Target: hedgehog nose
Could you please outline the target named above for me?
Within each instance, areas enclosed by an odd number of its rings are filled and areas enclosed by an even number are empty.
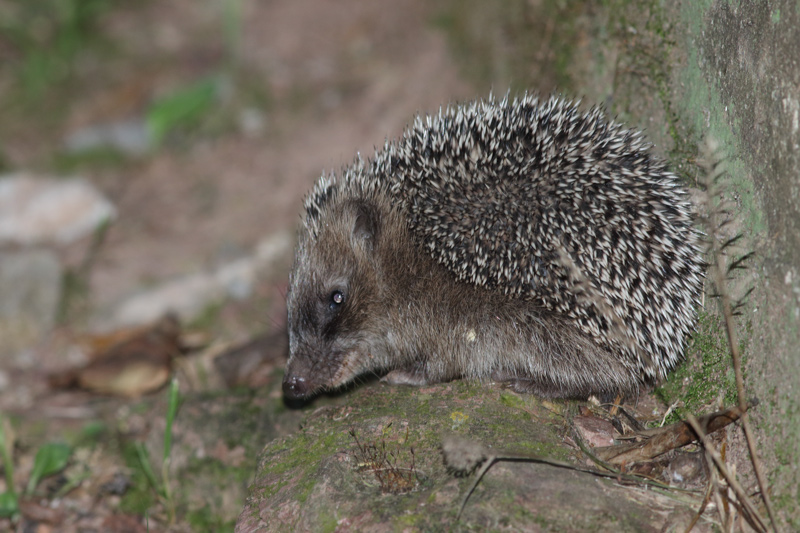
[[[308,395],[308,391],[309,389],[308,384],[305,378],[294,375],[288,375],[284,377],[282,386],[284,395],[289,399],[295,400],[303,398]]]

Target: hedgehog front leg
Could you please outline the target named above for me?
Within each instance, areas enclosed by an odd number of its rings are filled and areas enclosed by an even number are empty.
[[[421,360],[417,360],[408,367],[396,369],[391,371],[384,376],[381,381],[394,385],[422,386],[440,382],[443,380],[433,378],[428,371],[426,362]]]
[[[529,377],[523,377],[508,372],[496,371],[491,374],[492,381],[497,382],[503,387],[518,393],[527,394],[533,394],[543,398],[584,397],[589,395],[583,392],[585,391],[567,390],[562,386]]]
[[[392,385],[398,385],[421,386],[429,384],[428,380],[425,377],[424,373],[416,370],[393,370],[384,376],[381,380]]]

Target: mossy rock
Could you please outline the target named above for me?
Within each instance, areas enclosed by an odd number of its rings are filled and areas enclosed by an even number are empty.
[[[342,405],[310,408],[299,432],[270,442],[260,456],[254,482],[235,531],[242,532],[269,531],[332,531],[340,527],[362,530],[440,531],[454,529],[497,529],[524,530],[534,524],[546,531],[659,531],[677,510],[679,516],[691,516],[691,507],[659,493],[562,468],[525,462],[497,462],[487,473],[470,498],[459,521],[456,517],[459,506],[474,477],[457,477],[446,469],[440,449],[442,435],[457,434],[499,450],[533,453],[562,461],[583,462],[570,440],[570,404],[552,404],[528,395],[518,395],[494,386],[460,381],[418,389],[375,383],[350,391]]]

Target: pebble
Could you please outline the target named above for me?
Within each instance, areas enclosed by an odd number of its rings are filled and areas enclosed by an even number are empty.
[[[47,244],[66,245],[76,241],[90,234],[103,223],[116,217],[116,208],[86,180],[79,178],[48,178],[35,176],[27,173],[0,176],[0,244],[11,243],[24,246]]]

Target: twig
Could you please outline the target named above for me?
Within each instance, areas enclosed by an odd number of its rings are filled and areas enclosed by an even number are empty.
[[[701,517],[705,511],[705,510],[712,495],[713,484],[710,476],[709,481],[707,487],[703,500],[698,510],[692,520],[686,528],[685,533],[690,533]]]
[[[712,460],[717,468],[736,495],[739,501],[747,512],[746,518],[752,527],[758,531],[765,532],[768,530],[763,520],[752,502],[738,481],[728,470],[724,462],[717,451],[713,448],[708,440],[708,437],[702,429],[693,415],[689,414],[687,420],[695,432],[702,443],[707,454]]]
[[[683,420],[665,427],[652,429],[638,432],[638,436],[647,437],[647,439],[639,442],[618,444],[611,446],[595,448],[595,452],[600,458],[613,464],[631,463],[651,459],[669,451],[686,445],[697,439],[695,433]],[[707,432],[712,433],[736,421],[743,413],[738,406],[700,417],[700,424]],[[752,401],[750,405],[754,405],[758,402]]]
[[[734,327],[730,301],[727,291],[719,288],[725,282],[718,264],[714,268],[715,278],[720,293],[728,340],[730,347],[735,372],[738,402],[741,409],[745,402],[745,395],[741,365],[741,359],[736,332]],[[768,513],[773,531],[778,530],[767,488],[767,484],[757,452],[754,436],[745,411],[740,418],[743,427],[750,456],[761,494]]]
[[[594,456],[576,434],[574,438],[578,445],[591,460],[600,466],[610,471],[604,472],[533,454],[517,454],[503,451],[495,452],[477,442],[455,436],[448,436],[443,439],[442,446],[445,462],[451,470],[461,474],[470,473],[482,464],[473,482],[463,497],[456,518],[458,520],[470,496],[484,475],[493,464],[499,461],[534,462],[590,474],[619,481],[623,480],[639,484],[647,485],[667,490],[673,490],[692,493],[697,491],[672,487],[654,480],[634,475],[624,473]]]
[[[460,504],[456,517],[456,521],[458,521],[463,511],[470,496],[480,481],[483,476],[488,470],[498,459],[496,456],[491,456],[486,459],[484,464],[476,475],[475,479],[469,488],[465,493]]]
[[[661,421],[658,427],[664,427],[666,421],[669,416],[678,405],[679,402],[676,401],[669,406],[667,410],[663,416]]]
[[[728,523],[725,503],[722,498],[722,491],[719,480],[719,475],[716,469],[710,469],[710,483],[713,488],[712,492],[719,516],[721,526],[724,530],[727,521]],[[712,463],[713,461],[706,451],[707,462]]]
[[[746,412],[746,401],[740,351],[734,321],[731,300],[726,288],[725,275],[723,267],[724,258],[720,247],[716,245],[716,229],[722,227],[719,220],[720,210],[714,208],[711,200],[715,175],[721,175],[713,144],[709,142],[707,160],[707,187],[709,191],[710,229],[710,253],[712,257],[711,266],[715,285],[720,298],[728,342],[734,367],[738,405],[743,412],[741,421],[749,451],[750,457],[762,497],[767,510],[773,531],[778,531],[777,524],[769,496],[766,481],[757,452],[755,442]],[[734,266],[740,266],[741,261],[738,263],[734,262]],[[728,241],[726,245],[732,242],[735,238]]]

